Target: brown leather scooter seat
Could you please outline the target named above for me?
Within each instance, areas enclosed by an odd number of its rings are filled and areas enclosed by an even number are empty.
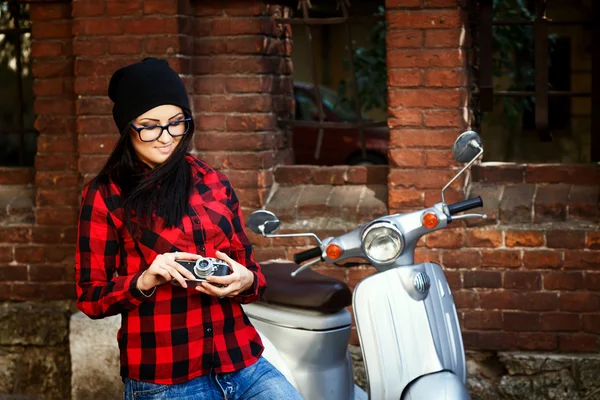
[[[333,278],[320,274],[309,269],[301,272],[295,277],[289,275],[300,266],[295,263],[288,261],[269,261],[260,263],[262,271],[267,281],[267,287],[261,298],[261,302],[277,305],[317,311],[325,313],[334,313],[350,305],[352,301],[352,295],[350,289],[345,283]]]

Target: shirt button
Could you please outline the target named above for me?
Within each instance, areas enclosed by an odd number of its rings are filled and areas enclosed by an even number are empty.
[[[206,328],[206,332],[209,333],[211,333],[212,332],[212,328]]]
[[[197,218],[194,218],[193,221],[195,224],[199,224],[200,222],[201,221]]]

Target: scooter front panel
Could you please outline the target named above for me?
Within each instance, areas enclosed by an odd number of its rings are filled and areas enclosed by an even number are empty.
[[[361,281],[354,290],[353,308],[368,379],[371,399],[383,399],[400,398],[405,387],[412,381],[421,376],[443,370],[451,370],[464,381],[465,373],[465,361],[460,328],[450,290],[442,270],[437,264],[425,263],[417,265],[400,267],[372,275]]]

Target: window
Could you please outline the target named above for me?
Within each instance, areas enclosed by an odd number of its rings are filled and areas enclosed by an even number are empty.
[[[291,18],[278,18],[277,22],[293,25],[292,33],[293,49],[292,53],[295,107],[295,120],[279,121],[291,132],[293,148],[296,164],[328,165],[387,164],[387,147],[389,140],[389,132],[387,128],[387,83],[384,2],[363,0],[351,1],[324,2],[313,2],[299,0],[297,13]]]
[[[0,166],[29,166],[33,165],[36,148],[36,142],[37,134],[34,128],[32,77],[31,68],[31,24],[29,18],[29,5],[12,1],[0,1],[0,83],[0,147]]]
[[[592,61],[598,58],[598,50],[594,50],[598,29],[592,24],[599,12],[600,4],[583,0],[564,2],[545,0],[483,0],[472,5],[474,49],[477,55],[474,63],[475,79],[478,89],[475,94],[481,112],[480,119],[474,124],[476,129],[480,129],[486,142],[491,144],[486,151],[486,160],[493,161],[559,163],[583,163],[600,161],[600,137],[597,133],[600,115],[592,110],[593,104],[598,104],[597,91],[592,90],[593,75],[600,77],[600,63]]]

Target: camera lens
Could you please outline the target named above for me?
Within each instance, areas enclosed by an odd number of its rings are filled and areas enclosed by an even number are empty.
[[[209,263],[207,260],[202,260],[198,265],[200,268],[204,268],[208,267]]]

